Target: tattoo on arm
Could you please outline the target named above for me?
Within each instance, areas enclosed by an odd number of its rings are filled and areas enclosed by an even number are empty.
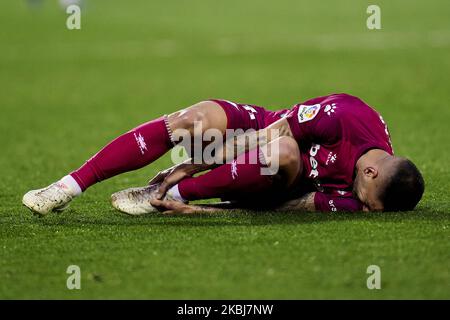
[[[293,137],[293,135],[288,122],[287,119],[281,119],[266,128],[256,131],[247,132],[234,137],[225,143],[222,151],[217,153],[217,155],[221,160],[225,160],[227,162],[248,151],[256,148],[257,146],[264,147],[272,141],[280,137],[285,136]]]
[[[311,212],[315,211],[315,207],[314,202],[315,192],[314,192],[303,195],[302,197],[296,199],[290,200],[286,202],[277,208],[276,211],[307,211]]]
[[[299,198],[287,201],[274,210],[279,212],[283,211],[291,211],[308,212],[312,212],[316,211],[314,202],[315,192],[311,192],[302,196]],[[232,203],[225,203],[214,203],[210,204],[200,205],[193,206],[185,205],[186,211],[185,213],[192,213],[194,214],[203,213],[230,212],[241,208]],[[245,210],[252,210],[249,208],[245,208]]]
[[[191,214],[211,213],[224,212],[232,212],[237,209],[252,210],[251,208],[240,208],[238,204],[237,207],[235,203],[219,202],[220,203],[215,203],[200,205],[183,205],[175,211],[180,213]],[[303,196],[299,198],[287,201],[275,209],[275,211],[293,211],[306,212],[304,211],[312,212],[316,211],[314,202],[315,192],[314,192],[303,195]]]
[[[205,171],[217,167],[217,164],[196,163],[191,157],[180,164],[174,167],[177,167],[185,170],[189,175],[193,175],[197,173]]]

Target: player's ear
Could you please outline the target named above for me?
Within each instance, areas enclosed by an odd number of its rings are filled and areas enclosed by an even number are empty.
[[[364,170],[364,174],[367,178],[371,178],[373,179],[377,177],[378,175],[378,170],[376,168],[372,167],[366,167]]]

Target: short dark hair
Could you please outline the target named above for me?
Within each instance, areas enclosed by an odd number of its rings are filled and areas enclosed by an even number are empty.
[[[408,211],[413,210],[422,197],[424,190],[424,180],[420,172],[413,162],[407,159],[402,158],[398,165],[397,165],[395,173],[389,179],[386,186],[379,196],[384,206],[384,211]]]

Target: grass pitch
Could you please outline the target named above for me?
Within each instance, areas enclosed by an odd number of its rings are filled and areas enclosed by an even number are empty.
[[[41,7],[29,8],[25,1],[1,2],[0,7],[0,107],[1,115],[0,138],[2,153],[0,161],[0,298],[193,298],[365,298],[431,298],[450,299],[449,192],[450,183],[448,123],[450,119],[448,80],[450,72],[450,3],[446,1],[378,1],[382,15],[382,30],[369,31],[366,27],[368,1],[327,2],[288,0],[268,2],[254,0],[217,2],[198,0],[185,2],[151,1],[105,1],[87,1],[82,13],[82,30],[70,31],[65,28],[66,15],[54,1],[44,1]],[[28,189],[45,186],[75,168],[112,138],[138,124],[206,98],[215,97],[268,106],[285,107],[312,97],[334,92],[347,92],[361,97],[382,113],[390,128],[396,154],[413,158],[426,179],[426,193],[417,210],[411,213],[336,214],[272,213],[253,214],[246,212],[197,217],[166,217],[158,215],[132,218],[117,213],[109,206],[109,194],[122,188],[145,184],[147,179],[171,163],[167,156],[143,170],[123,175],[93,187],[62,214],[40,218],[34,217],[21,206],[21,197]],[[381,267],[382,290],[368,290],[366,268],[374,264]],[[73,263],[81,268],[81,290],[68,290],[66,268]]]

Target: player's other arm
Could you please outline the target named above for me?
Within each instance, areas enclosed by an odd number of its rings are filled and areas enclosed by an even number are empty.
[[[244,209],[244,208],[235,207],[231,204],[221,203],[216,203],[205,205],[191,205],[182,203],[178,201],[156,200],[155,198],[151,203],[165,214],[171,215],[178,214],[187,215],[210,214],[220,212],[231,212],[237,210]],[[313,192],[304,195],[300,198],[291,200],[284,203],[275,209],[275,211],[280,212],[292,211],[301,212],[312,212],[316,211],[314,201],[315,193]],[[250,209],[245,207],[245,210],[252,210]]]
[[[229,204],[225,203],[213,203],[206,205],[193,205],[187,204],[177,201],[152,199],[151,204],[161,212],[167,215],[190,215],[209,214],[228,211],[229,212],[240,208],[233,207]]]
[[[312,212],[316,211],[315,202],[315,192],[311,192],[304,195],[298,198],[291,200],[288,201],[284,203],[275,209],[277,211],[287,211]]]
[[[274,211],[279,212],[295,211],[299,213],[306,212],[356,212],[362,210],[362,205],[357,199],[340,197],[333,196],[319,192],[310,192],[296,199],[289,200],[275,208]],[[212,213],[237,210],[241,209],[252,210],[248,208],[233,207],[232,204],[226,205],[222,203],[203,205],[190,205],[175,201],[168,201],[152,200],[152,204],[161,211],[167,214],[193,214]]]
[[[355,212],[362,211],[362,205],[359,200],[351,197],[346,197],[336,196],[320,192],[312,192],[304,195],[299,198],[287,201],[275,209],[280,211],[323,212]]]

